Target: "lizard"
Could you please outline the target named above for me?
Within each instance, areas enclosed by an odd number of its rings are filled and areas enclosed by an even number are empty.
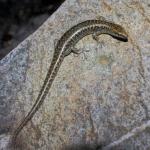
[[[12,141],[15,142],[17,138],[18,135],[21,131],[27,124],[38,110],[44,101],[56,76],[59,69],[65,57],[72,53],[79,54],[83,51],[76,48],[75,47],[79,40],[88,35],[92,35],[93,39],[97,41],[98,41],[98,36],[101,34],[107,34],[118,40],[125,42],[129,41],[128,40],[128,37],[126,32],[124,28],[120,25],[106,20],[105,18],[101,17],[100,18],[91,20],[86,20],[75,25],[65,32],[57,42],[55,46],[53,57],[49,68],[43,84],[41,89],[34,104],[28,113],[15,130],[12,137]]]

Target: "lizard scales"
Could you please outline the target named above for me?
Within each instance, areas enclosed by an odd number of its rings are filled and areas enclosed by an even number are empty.
[[[36,100],[34,104],[29,112],[16,129],[13,134],[12,141],[15,141],[18,135],[26,124],[31,120],[33,116],[42,104],[53,82],[54,78],[55,78],[63,60],[63,59],[71,53],[75,53],[77,54],[81,52],[75,48],[76,43],[84,37],[90,34],[92,34],[93,38],[97,41],[97,37],[101,34],[107,34],[119,40],[126,42],[128,39],[127,40],[127,35],[123,27],[119,25],[101,18],[102,19],[88,20],[87,20],[76,25],[71,28],[66,32],[62,35],[62,36],[58,41],[56,45],[51,64],[48,71],[42,87]]]

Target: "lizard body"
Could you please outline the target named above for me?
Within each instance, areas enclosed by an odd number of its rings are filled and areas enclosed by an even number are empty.
[[[18,135],[26,124],[31,120],[33,116],[40,107],[42,104],[55,78],[63,60],[67,56],[71,53],[75,53],[77,54],[81,52],[75,48],[76,43],[85,36],[92,34],[94,39],[97,40],[97,37],[101,34],[107,34],[113,37],[122,41],[127,41],[127,35],[124,29],[124,28],[117,24],[107,21],[104,19],[96,19],[94,20],[88,20],[80,23],[74,26],[67,31],[62,36],[58,41],[56,45],[55,49],[51,63],[42,87],[36,100],[34,104],[29,112],[20,124],[16,129],[13,134],[12,140],[15,141]]]

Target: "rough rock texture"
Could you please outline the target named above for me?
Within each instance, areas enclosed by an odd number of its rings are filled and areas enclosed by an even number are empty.
[[[19,122],[29,111],[35,100],[42,85],[53,55],[54,49],[54,40],[60,38],[62,34],[72,26],[86,19],[93,19],[100,15],[121,25],[125,28],[129,36],[129,41],[126,43],[118,41],[107,35],[101,35],[99,38],[100,42],[98,43],[93,40],[91,36],[87,36],[77,44],[77,48],[82,48],[90,51],[77,57],[72,54],[65,58],[63,63],[48,95],[40,109],[33,118],[23,130],[17,139],[18,143],[18,149],[45,150],[49,149],[53,150],[68,149],[95,149],[99,146],[103,149],[134,150],[146,150],[150,149],[150,60],[150,2],[147,0],[128,0],[124,1],[120,0],[67,0],[38,30],[23,42],[0,62],[0,135],[0,139],[1,149],[6,149],[8,138]]]

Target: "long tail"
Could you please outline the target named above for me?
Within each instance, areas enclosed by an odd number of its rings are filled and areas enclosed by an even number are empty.
[[[32,107],[30,111],[27,115],[21,122],[14,132],[13,134],[11,143],[15,146],[16,146],[16,139],[18,135],[26,124],[30,121],[38,109],[39,109],[48,93],[49,90],[58,71],[61,63],[63,60],[63,58],[60,58],[58,61],[55,57],[55,59],[53,59],[47,74],[43,85],[36,100],[36,101]]]

